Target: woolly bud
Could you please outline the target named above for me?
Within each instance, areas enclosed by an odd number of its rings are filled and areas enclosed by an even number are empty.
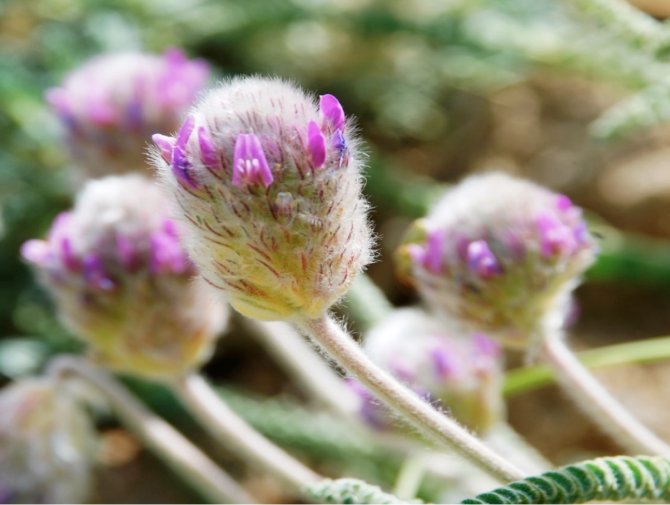
[[[42,282],[54,297],[64,323],[79,337],[88,342],[104,364],[114,369],[151,377],[168,377],[198,366],[209,356],[214,339],[224,326],[226,317],[225,308],[216,302],[211,288],[201,281],[193,281],[195,269],[179,242],[177,224],[167,217],[169,204],[159,189],[141,176],[127,175],[109,177],[88,183],[78,197],[74,210],[60,215],[55,221],[46,240],[32,240],[23,245],[22,254],[38,271]]]
[[[497,343],[482,334],[459,335],[455,329],[446,329],[442,322],[437,322],[420,310],[411,308],[398,310],[368,332],[363,343],[364,350],[373,361],[433,403],[437,402],[452,413],[454,417],[482,434],[503,417],[504,407],[501,391],[502,379],[502,353]],[[376,427],[386,427],[388,420],[367,391],[357,383],[353,387],[361,399],[361,413],[366,420]]]
[[[519,180],[504,174],[494,173],[469,177],[447,193],[428,217],[416,223],[398,252],[401,273],[414,281],[425,300],[439,312],[500,338],[508,345],[523,346],[537,333],[544,320],[559,321],[565,317],[571,292],[578,283],[579,277],[594,260],[597,247],[588,232],[580,209],[574,206],[566,196],[557,194],[530,182]]]
[[[91,60],[65,78],[61,87],[50,89],[46,94],[47,101],[58,115],[66,130],[66,137],[76,164],[90,177],[141,170],[146,167],[146,147],[151,135],[156,132],[167,133],[173,131],[198,94],[208,82],[209,66],[202,60],[188,60],[180,50],[170,48],[162,56],[140,53],[121,53],[102,55]]]
[[[244,315],[267,320],[284,320],[318,316],[340,297],[371,257],[371,235],[366,218],[367,206],[361,195],[361,167],[357,140],[346,123],[341,105],[333,95],[323,95],[320,108],[314,99],[293,85],[277,79],[246,77],[231,80],[210,92],[185,121],[175,138],[155,137],[159,150],[154,157],[159,172],[174,194],[187,226],[186,243],[204,278],[225,292],[230,303]]]
[[[0,390],[0,488],[0,503],[82,503],[86,501],[91,489],[97,441],[97,436],[90,416],[84,407],[67,388],[59,387],[51,380],[30,378],[22,380]]]

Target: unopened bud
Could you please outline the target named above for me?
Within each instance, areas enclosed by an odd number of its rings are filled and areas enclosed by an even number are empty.
[[[194,279],[195,269],[179,241],[177,224],[168,217],[169,203],[159,188],[141,176],[128,175],[109,177],[88,183],[80,194],[73,210],[62,214],[56,219],[46,240],[32,240],[23,245],[23,257],[36,268],[42,282],[55,298],[61,318],[76,335],[86,341],[104,364],[114,369],[152,377],[172,376],[198,366],[209,356],[214,340],[223,327],[227,317],[224,304],[217,303],[213,290],[203,282]]]
[[[447,329],[444,323],[433,319],[421,310],[410,308],[397,310],[367,333],[363,344],[364,350],[374,362],[428,400],[450,411],[453,416],[470,428],[483,433],[503,417],[504,407],[501,391],[503,366],[501,349],[495,342],[482,334],[460,335],[456,329]],[[366,390],[356,383],[352,386],[361,399],[361,415],[375,427],[385,427],[388,418]]]
[[[61,86],[49,90],[46,95],[47,100],[66,128],[66,138],[77,166],[89,177],[143,170],[147,167],[146,150],[152,134],[157,132],[168,133],[173,131],[198,94],[208,82],[209,67],[203,60],[188,60],[180,50],[170,49],[161,56],[141,53],[120,53],[98,56],[68,75]]]
[[[97,435],[91,418],[84,405],[60,383],[45,379],[30,378],[21,380],[0,390],[0,479],[0,503],[81,503],[86,501],[91,491],[97,443]]]
[[[570,301],[570,295],[581,275],[595,259],[596,245],[588,232],[580,209],[574,206],[566,196],[554,193],[535,184],[498,173],[470,177],[449,191],[426,218],[417,222],[398,251],[400,273],[415,283],[424,299],[439,313],[499,338],[509,345],[524,346],[536,335],[546,317],[559,321],[565,317]]]
[[[324,95],[318,107],[315,99],[296,87],[280,80],[250,77],[231,80],[208,94],[192,112],[174,138],[154,137],[159,150],[154,158],[161,176],[172,189],[187,226],[186,243],[204,278],[225,292],[230,303],[243,314],[260,319],[281,320],[318,316],[346,292],[351,282],[371,258],[371,234],[367,221],[367,205],[361,196],[361,167],[357,141],[345,119],[342,107],[333,95]]]

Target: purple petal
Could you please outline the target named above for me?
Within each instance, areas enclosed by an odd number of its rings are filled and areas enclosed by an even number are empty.
[[[497,275],[501,273],[501,269],[497,259],[489,247],[488,243],[484,240],[477,240],[469,243],[467,250],[467,262],[470,269],[478,275],[484,278],[488,278]]]
[[[68,237],[62,237],[57,244],[60,258],[64,265],[67,269],[73,272],[77,272],[81,269],[81,264],[79,259],[74,253],[72,248],[71,241]]]
[[[121,264],[126,270],[131,271],[137,267],[137,256],[135,253],[131,240],[125,235],[117,235],[116,239],[117,253]]]
[[[570,210],[573,206],[571,199],[567,196],[562,194],[559,194],[556,199],[556,205],[557,209],[563,212]]]
[[[22,244],[20,251],[21,256],[28,262],[38,266],[45,266],[48,262],[51,256],[51,252],[48,242],[41,240],[29,240]]]
[[[215,170],[222,168],[220,158],[212,141],[205,127],[201,125],[198,129],[198,141],[201,161],[208,167]]]
[[[164,232],[153,232],[150,237],[150,271],[154,274],[159,274],[167,271],[178,274],[186,272],[190,265],[189,260],[176,237],[170,235]]]
[[[319,168],[324,165],[326,157],[326,144],[324,136],[316,122],[310,121],[308,125],[307,142],[307,146],[310,153],[312,164],[314,168]]]
[[[191,172],[190,174],[191,165],[186,156],[185,149],[175,146],[172,155],[172,172],[180,183],[191,188],[198,188],[198,184],[192,177]]]
[[[428,233],[424,256],[422,262],[424,267],[429,271],[433,273],[441,273],[445,246],[446,233],[442,230],[434,230]]]
[[[273,181],[273,176],[270,170],[262,147],[259,139],[255,134],[239,134],[236,140],[234,152],[232,184],[239,188],[244,184],[262,184],[267,188]]]
[[[336,97],[330,94],[320,95],[320,111],[325,120],[336,130],[343,130],[345,125],[345,115],[342,106]]]
[[[539,237],[541,255],[546,258],[561,253],[569,253],[573,251],[577,245],[573,230],[568,226],[564,224],[551,213],[545,212],[540,215],[536,221]]]
[[[175,145],[176,147],[185,148],[192,133],[195,125],[195,116],[189,115],[182,125],[177,135]]]
[[[430,351],[430,355],[437,374],[441,379],[446,379],[455,375],[458,369],[458,364],[452,352],[445,346],[437,346]]]
[[[172,156],[173,150],[176,140],[175,138],[159,134],[152,135],[152,140],[156,146],[160,149],[161,157],[168,163],[172,163]]]
[[[477,353],[480,354],[492,357],[496,357],[500,355],[501,348],[499,344],[490,338],[485,335],[481,333],[475,333],[472,338],[473,346]]]
[[[90,254],[84,258],[83,265],[84,278],[89,285],[90,286],[100,289],[104,291],[108,291],[114,288],[114,283],[106,274],[101,260],[96,254]]]

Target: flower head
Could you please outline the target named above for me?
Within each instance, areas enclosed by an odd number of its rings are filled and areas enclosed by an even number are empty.
[[[67,76],[60,87],[50,89],[45,96],[65,127],[67,140],[75,161],[86,174],[94,176],[143,170],[146,166],[146,147],[151,135],[157,132],[167,133],[173,131],[198,94],[208,82],[209,67],[203,60],[188,60],[180,50],[170,48],[162,56],[140,53],[121,53],[102,55],[91,60]]]
[[[502,377],[502,353],[498,344],[482,334],[460,335],[455,328],[447,329],[443,322],[435,320],[419,309],[405,308],[396,311],[367,333],[363,344],[364,350],[374,362],[431,402],[436,402],[451,412],[453,416],[471,428],[483,433],[503,417],[504,407],[501,393]],[[374,403],[367,390],[357,384],[353,387],[361,399],[361,412],[364,418],[377,427],[385,427],[389,418],[382,415],[381,407]]]
[[[179,243],[177,223],[168,218],[169,203],[158,188],[141,176],[128,175],[109,177],[88,183],[79,196],[74,210],[57,216],[46,240],[31,240],[23,245],[22,254],[39,272],[41,281],[56,299],[60,316],[73,332],[88,343],[103,362],[112,368],[149,376],[168,376],[182,372],[198,365],[209,355],[213,341],[225,323],[225,307],[215,302],[211,288],[203,283],[192,280],[196,269]]]
[[[500,338],[510,345],[524,345],[535,334],[546,317],[561,321],[569,305],[570,294],[576,285],[579,277],[595,258],[596,246],[588,232],[580,209],[574,206],[566,196],[554,193],[535,184],[498,173],[470,177],[447,193],[428,217],[417,222],[397,254],[401,272],[415,283],[425,300],[440,313]]]
[[[186,243],[204,278],[225,292],[231,304],[244,315],[271,320],[318,316],[340,297],[371,257],[371,236],[366,217],[367,205],[361,197],[361,180],[358,144],[335,96],[323,95],[319,106],[313,98],[291,84],[277,79],[247,77],[232,80],[211,91],[191,113],[174,137],[154,136],[158,150],[155,160],[161,176],[171,188],[187,226]]]
[[[22,380],[0,390],[0,488],[0,503],[81,503],[86,501],[91,489],[97,437],[90,415],[78,399],[65,388],[50,380],[30,378]]]

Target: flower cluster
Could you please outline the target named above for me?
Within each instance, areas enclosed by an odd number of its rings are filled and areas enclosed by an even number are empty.
[[[0,493],[0,503],[83,503],[90,494],[97,437],[90,415],[82,404],[67,389],[41,377],[20,380],[0,391]]]
[[[465,336],[459,335],[456,329],[448,330],[443,323],[435,320],[419,309],[408,308],[397,310],[370,331],[365,337],[364,350],[373,361],[429,401],[436,403],[450,411],[454,417],[470,428],[483,434],[503,417],[504,407],[501,393],[503,360],[500,347],[492,340],[481,334]],[[374,400],[371,394],[357,382],[349,380],[350,385],[360,398],[360,411],[364,419],[377,428],[386,428],[389,422],[388,416]]]
[[[318,316],[343,294],[371,256],[371,234],[366,217],[367,205],[361,197],[360,155],[357,141],[337,99],[331,95],[322,95],[318,104],[301,90],[281,80],[250,77],[233,79],[210,92],[186,119],[174,138],[156,134],[153,139],[159,149],[155,160],[161,176],[171,188],[186,223],[186,243],[205,280],[225,291],[231,304],[243,314],[261,319],[280,320]]]
[[[416,223],[398,253],[400,272],[414,281],[425,300],[440,313],[488,332],[512,346],[524,346],[538,331],[545,318],[552,317],[560,324],[568,307],[570,293],[577,284],[579,275],[594,261],[596,247],[579,209],[566,196],[554,193],[530,182],[519,180],[505,174],[494,173],[470,177],[447,193],[427,218]]]
[[[141,53],[116,53],[96,57],[66,77],[62,86],[47,91],[46,98],[66,128],[67,139],[75,163],[90,176],[99,176],[111,173],[122,173],[141,170],[146,166],[146,147],[152,133],[173,131],[198,94],[208,82],[210,68],[203,60],[188,60],[180,50],[170,49],[161,56]]]
[[[169,204],[159,189],[140,175],[111,176],[88,184],[79,196],[73,211],[60,214],[54,222],[46,240],[31,240],[23,245],[22,254],[39,272],[41,280],[53,294],[63,321],[78,336],[88,342],[101,360],[109,367],[150,376],[172,375],[198,365],[209,355],[213,341],[225,323],[225,308],[216,303],[208,285],[193,280],[194,267],[179,243],[177,225],[167,215]]]

